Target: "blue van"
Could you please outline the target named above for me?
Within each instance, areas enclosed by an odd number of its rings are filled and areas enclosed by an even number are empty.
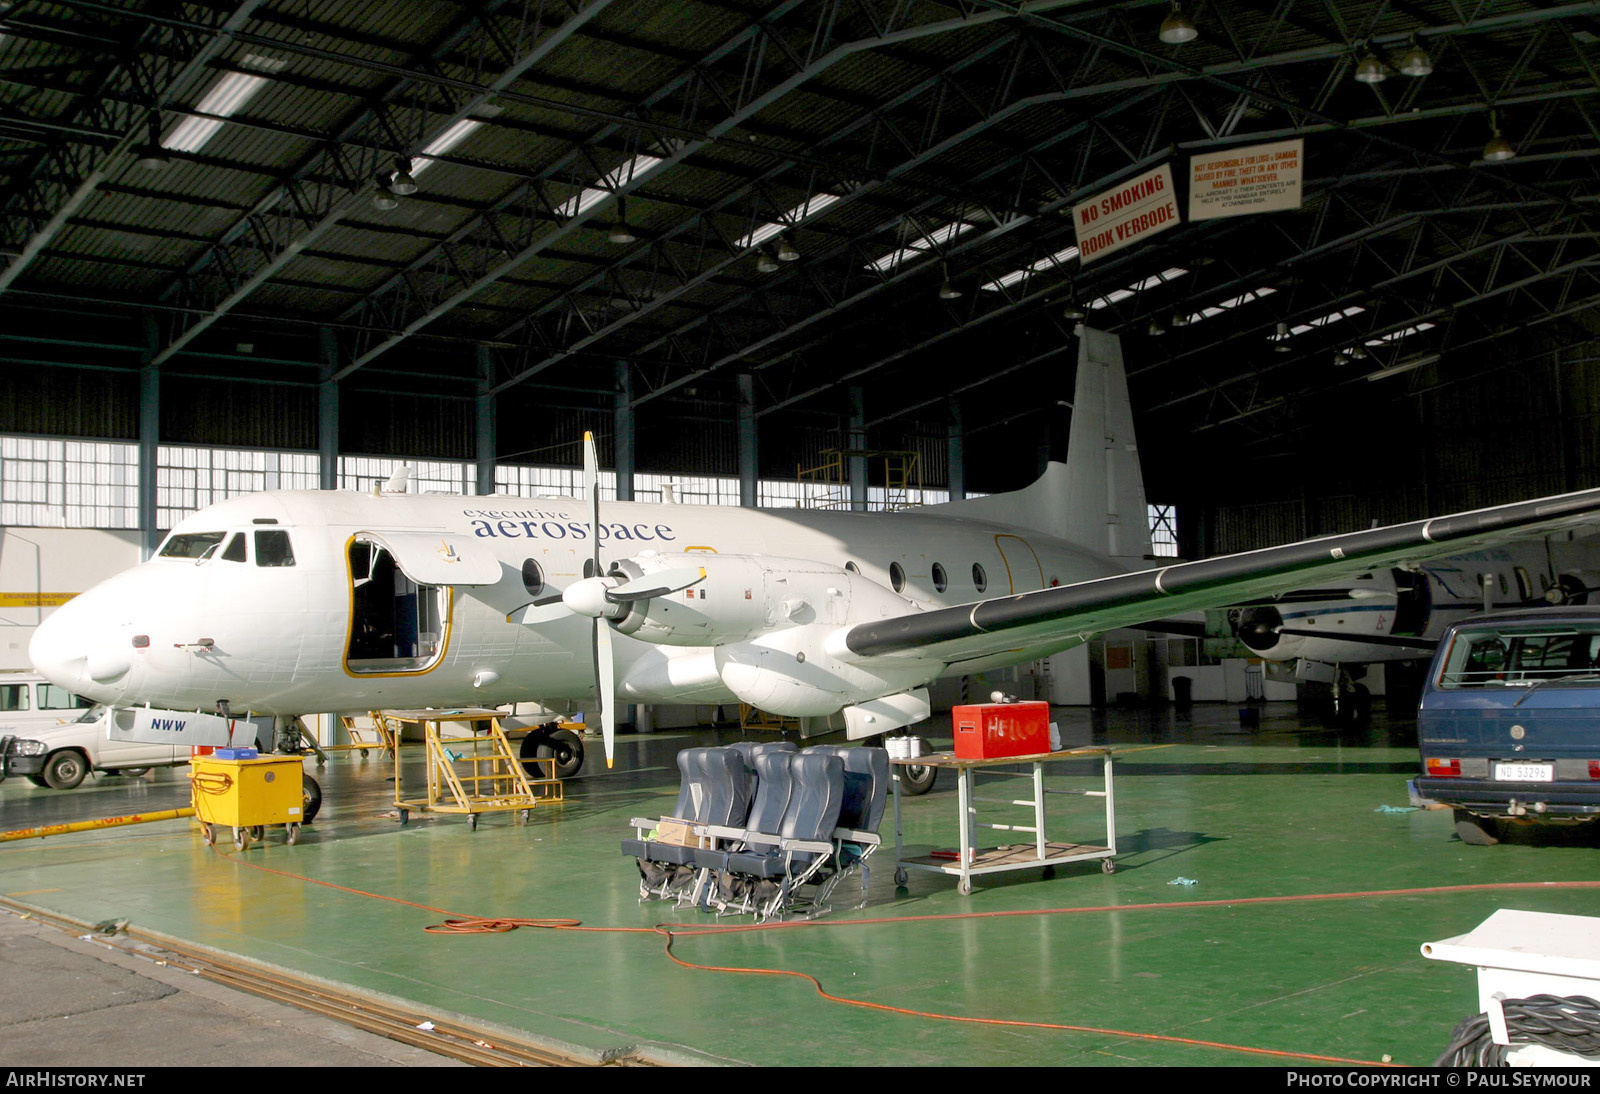
[[[1419,707],[1418,734],[1423,773],[1414,783],[1419,797],[1453,806],[1459,838],[1472,845],[1496,844],[1509,825],[1523,823],[1571,823],[1600,816],[1600,606],[1568,606],[1492,612],[1466,618],[1447,628],[1428,673]]]

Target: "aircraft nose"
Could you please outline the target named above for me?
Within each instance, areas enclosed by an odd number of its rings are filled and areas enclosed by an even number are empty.
[[[125,677],[132,665],[128,650],[118,648],[116,632],[96,605],[97,598],[92,589],[56,609],[36,630],[29,647],[29,659],[35,670],[57,684],[77,693],[100,699],[104,687]]]

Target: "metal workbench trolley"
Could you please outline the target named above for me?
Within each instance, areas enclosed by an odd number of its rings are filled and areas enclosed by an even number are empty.
[[[890,761],[896,767],[918,765],[950,769],[957,776],[959,845],[954,859],[940,855],[905,857],[898,772],[894,781],[896,853],[895,883],[904,885],[910,868],[956,876],[960,893],[970,894],[974,876],[1099,859],[1104,873],[1113,873],[1116,851],[1113,749],[1106,747],[1083,747],[1028,756],[965,760],[948,753]],[[1105,845],[1093,845],[1050,841],[1046,834],[1046,794],[1063,794],[1104,799]],[[1097,757],[1102,758],[1103,790],[1047,788],[1044,783],[1044,766],[1049,763]],[[1032,798],[978,798],[974,775],[979,772],[1031,781]],[[1032,825],[982,822],[977,819],[979,804],[1032,808]],[[1031,842],[984,849],[976,847],[975,832],[977,828],[1030,834]],[[1024,766],[1027,770],[998,770],[998,768]]]

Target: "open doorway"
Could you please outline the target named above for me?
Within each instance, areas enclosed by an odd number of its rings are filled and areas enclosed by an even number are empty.
[[[408,577],[381,543],[358,538],[349,546],[349,570],[351,577],[351,621],[346,663],[350,671],[358,673],[422,672],[432,667],[441,657],[446,644],[450,605],[448,588],[418,584]]]

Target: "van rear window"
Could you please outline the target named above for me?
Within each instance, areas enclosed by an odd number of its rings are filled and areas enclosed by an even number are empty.
[[[1463,629],[1455,633],[1438,682],[1439,688],[1518,687],[1563,679],[1579,682],[1590,679],[1600,684],[1600,628],[1564,626],[1558,629]]]

